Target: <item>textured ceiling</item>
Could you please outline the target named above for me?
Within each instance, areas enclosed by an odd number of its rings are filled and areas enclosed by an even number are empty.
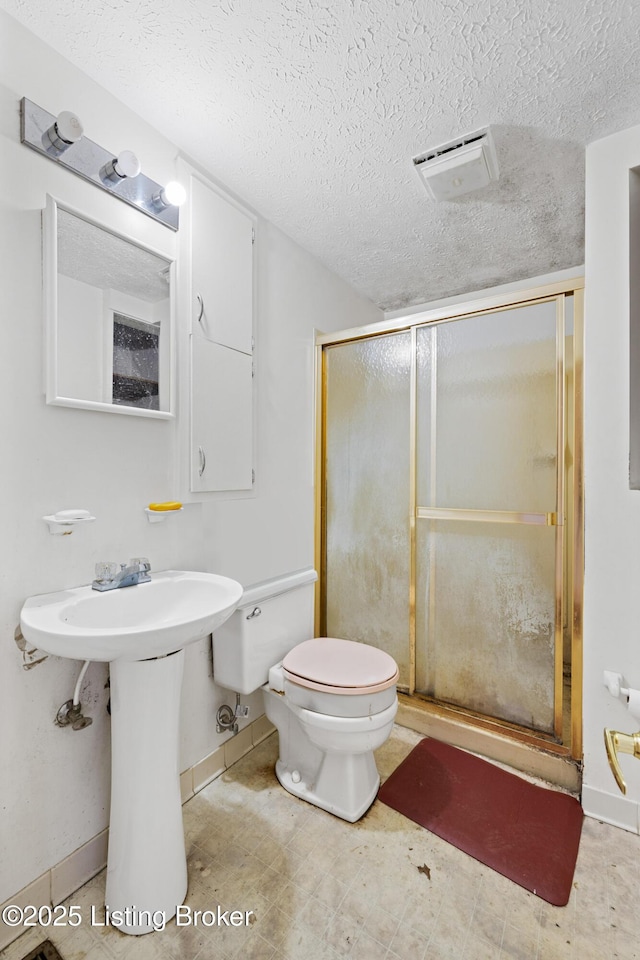
[[[583,261],[584,146],[590,141],[640,122],[640,3],[629,0],[243,0],[0,0],[0,5],[144,117],[260,212],[380,306],[390,309],[577,265]],[[428,198],[412,167],[411,156],[489,123],[493,128],[501,174],[499,182],[457,201],[438,203]]]
[[[112,289],[150,303],[155,303],[168,299],[169,291],[166,275],[170,262],[64,210],[59,208],[57,217],[58,255],[58,273],[104,290]]]

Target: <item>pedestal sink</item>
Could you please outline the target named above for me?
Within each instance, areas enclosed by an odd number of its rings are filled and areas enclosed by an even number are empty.
[[[119,930],[138,935],[157,928],[159,918],[170,919],[186,895],[187,877],[179,778],[179,710],[185,646],[207,636],[231,615],[241,598],[243,586],[227,577],[197,572],[169,571],[152,574],[152,581],[101,593],[88,586],[28,598],[21,612],[22,635],[38,649],[54,655],[81,660],[110,661],[111,705],[112,779],[106,903]]]

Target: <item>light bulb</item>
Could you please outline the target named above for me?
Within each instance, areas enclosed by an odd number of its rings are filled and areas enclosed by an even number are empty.
[[[53,125],[47,129],[43,135],[43,140],[46,146],[52,146],[60,153],[64,152],[69,147],[81,139],[83,134],[83,127],[81,122],[77,116],[69,111],[62,111],[57,117]]]
[[[137,177],[141,170],[141,166],[140,162],[134,153],[129,150],[124,150],[115,158],[107,162],[100,170],[100,177],[104,180],[108,180],[116,183],[124,179]]]
[[[163,209],[169,206],[179,206],[183,204],[186,199],[186,192],[183,186],[176,181],[171,181],[153,196],[153,202],[158,208]]]

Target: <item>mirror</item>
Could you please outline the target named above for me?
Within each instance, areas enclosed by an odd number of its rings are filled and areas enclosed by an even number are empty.
[[[45,215],[45,310],[47,341],[47,403],[142,416],[167,418],[172,416],[171,366],[172,362],[172,290],[173,260],[109,229],[48,197]]]

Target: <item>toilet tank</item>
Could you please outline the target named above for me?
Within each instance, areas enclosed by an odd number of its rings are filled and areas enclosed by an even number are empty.
[[[270,667],[276,664],[297,644],[314,636],[314,585],[318,575],[314,569],[309,568],[246,587],[236,611],[213,634],[213,674],[215,683],[238,693],[249,694],[267,682]]]

